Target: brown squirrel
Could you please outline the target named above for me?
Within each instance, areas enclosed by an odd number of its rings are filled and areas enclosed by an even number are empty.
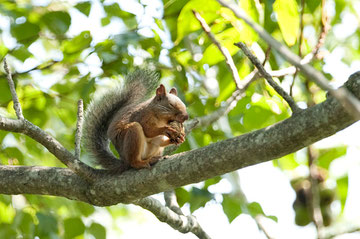
[[[147,70],[137,70],[126,78],[124,86],[110,91],[104,94],[101,99],[96,100],[90,103],[85,115],[84,128],[84,136],[85,146],[90,153],[94,156],[96,163],[104,168],[116,171],[125,171],[129,166],[137,169],[148,168],[160,159],[164,148],[170,144],[181,144],[185,139],[184,129],[182,123],[189,118],[184,104],[177,95],[177,91],[174,87],[167,93],[165,88],[162,84],[157,88],[159,76]],[[117,159],[112,153],[109,148],[109,138],[120,156],[123,161]],[[147,99],[149,94],[155,90],[156,94],[153,98]]]

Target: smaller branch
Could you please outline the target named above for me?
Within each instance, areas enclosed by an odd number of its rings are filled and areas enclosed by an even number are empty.
[[[329,18],[326,12],[326,7],[325,9],[326,1],[324,0],[322,0],[322,6],[321,4],[322,9],[321,16],[321,32],[319,36],[317,44],[312,52],[314,59],[318,55],[320,48],[324,45],[326,36],[327,36],[329,29],[330,29]]]
[[[240,42],[239,43],[235,43],[236,47],[237,45],[251,61],[259,71],[260,73],[274,89],[279,95],[283,97],[286,102],[288,103],[294,114],[295,113],[302,111],[301,110],[296,104],[292,98],[272,79],[271,75],[267,72],[266,71],[260,62],[250,51],[246,46],[244,43]]]
[[[75,141],[75,157],[79,160],[80,160],[81,146],[82,129],[83,125],[83,119],[84,121],[83,114],[83,101],[81,98],[78,102],[78,112],[77,117],[78,119],[76,128]]]
[[[186,233],[191,232],[201,239],[210,239],[209,235],[204,231],[198,223],[194,216],[188,216],[180,215],[171,210],[167,207],[163,206],[159,201],[151,197],[147,197],[133,202],[134,204],[139,206],[150,211],[161,221],[166,223],[176,230],[182,233]]]
[[[9,86],[13,101],[13,106],[16,113],[18,119],[23,120],[24,120],[24,115],[23,117],[21,106],[16,92],[15,87],[10,70],[7,63],[6,58],[4,58],[4,69],[7,76],[7,78]]]
[[[206,22],[197,11],[193,10],[192,11],[193,13],[196,18],[199,22],[204,31],[208,36],[211,40],[217,47],[225,58],[225,61],[227,65],[231,72],[233,78],[238,89],[241,89],[242,87],[241,81],[236,67],[234,62],[228,49],[222,46],[216,39],[209,26]]]
[[[165,191],[164,193],[164,197],[166,204],[167,207],[171,209],[171,210],[179,215],[184,215],[179,206],[177,202],[176,195],[174,191]]]
[[[257,70],[254,70],[242,80],[244,82],[242,88],[235,90],[232,95],[225,103],[225,105],[208,115],[203,116],[196,119],[199,121],[197,127],[202,127],[207,126],[211,124],[216,121],[224,115],[225,115],[230,111],[236,106],[237,102],[245,96],[245,92],[246,90],[252,82],[259,78],[259,73],[258,75]]]
[[[285,59],[300,69],[304,75],[319,85],[323,90],[327,90],[334,97],[338,100],[350,115],[356,120],[360,120],[360,101],[352,94],[347,89],[343,88],[334,89],[328,82],[327,78],[319,71],[314,68],[308,64],[301,64],[301,58],[295,54],[288,48],[275,39],[259,25],[253,21],[234,3],[230,3],[226,1],[222,0],[217,0],[221,5],[225,7],[230,9],[237,17],[241,19],[247,24],[255,31],[259,34],[260,37],[270,45]]]

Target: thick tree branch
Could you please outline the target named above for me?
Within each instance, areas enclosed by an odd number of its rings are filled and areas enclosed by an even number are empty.
[[[357,98],[344,88],[334,89],[328,82],[325,76],[310,65],[308,64],[301,64],[301,58],[295,54],[288,48],[275,39],[268,33],[259,25],[251,20],[235,3],[229,3],[224,0],[217,0],[221,5],[225,7],[230,9],[237,17],[241,19],[257,32],[262,39],[264,40],[284,58],[292,64],[301,70],[302,73],[307,77],[318,84],[322,89],[326,90],[336,98],[355,119],[360,120],[360,102]]]
[[[324,102],[306,109],[286,120],[256,131],[209,145],[205,147],[174,155],[157,163],[152,169],[134,170],[129,170],[119,175],[97,176],[92,184],[86,182],[74,173],[67,169],[41,168],[36,166],[36,171],[31,170],[35,167],[24,167],[0,166],[0,194],[17,194],[30,193],[63,196],[72,199],[83,201],[100,206],[114,205],[121,202],[128,203],[150,195],[169,190],[185,185],[202,181],[209,178],[252,165],[278,158],[298,150],[328,136],[332,135],[354,123],[355,121],[335,98],[331,97]],[[19,120],[11,120],[0,117],[0,129],[23,133],[30,136],[50,149],[56,156],[64,154],[62,158],[68,154],[48,146],[47,141],[54,140],[35,129],[24,131],[23,126],[18,124]],[[351,76],[345,87],[360,99],[360,71]],[[56,179],[56,184],[44,183],[44,178]],[[68,160],[74,157],[71,153]],[[40,136],[32,136],[36,132]],[[30,189],[28,185],[33,185]],[[24,178],[28,180],[20,180]],[[59,189],[56,185],[60,185]]]

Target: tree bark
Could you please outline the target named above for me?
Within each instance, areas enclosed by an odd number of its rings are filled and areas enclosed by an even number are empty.
[[[106,206],[121,203],[128,203],[147,196],[189,184],[198,182],[242,168],[275,159],[296,151],[317,141],[334,134],[355,122],[354,118],[350,116],[336,99],[329,97],[326,101],[302,111],[283,121],[262,129],[233,138],[214,143],[205,147],[174,155],[156,164],[152,169],[130,170],[118,175],[108,175],[101,173],[93,176],[97,178],[91,184],[68,169],[62,168],[11,166],[0,166],[0,194],[38,194],[62,196],[71,199],[82,201],[99,206]],[[360,99],[360,71],[351,76],[344,86]],[[7,125],[5,120],[0,118],[0,129],[19,131]]]

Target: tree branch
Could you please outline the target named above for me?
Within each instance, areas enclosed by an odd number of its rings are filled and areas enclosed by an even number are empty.
[[[234,3],[230,4],[222,0],[217,0],[221,5],[225,7],[230,9],[237,17],[241,19],[257,32],[263,40],[264,40],[284,58],[292,64],[301,70],[304,75],[310,79],[318,84],[322,89],[326,90],[335,97],[356,120],[360,120],[360,103],[358,99],[348,91],[343,88],[335,89],[330,85],[329,85],[328,81],[324,75],[308,64],[301,64],[301,58],[295,54],[289,49],[285,46],[275,39],[260,26],[254,22]]]
[[[79,160],[80,160],[81,148],[82,126],[83,128],[83,101],[80,99],[78,102],[77,124],[76,128],[75,141],[75,157]]]
[[[301,110],[296,104],[292,98],[292,97],[287,94],[272,78],[270,74],[265,70],[263,66],[260,62],[250,51],[246,46],[244,43],[240,42],[239,43],[235,43],[235,45],[239,47],[255,66],[258,70],[260,73],[272,87],[288,104],[294,113],[297,113],[301,111]]]
[[[317,141],[334,134],[350,125],[355,121],[335,98],[330,97],[322,103],[306,109],[288,119],[268,127],[243,135],[211,144],[205,147],[174,155],[157,163],[152,169],[129,170],[119,175],[96,175],[92,183],[88,183],[74,173],[67,169],[42,168],[36,167],[36,172],[25,167],[0,166],[0,194],[15,194],[32,193],[61,196],[86,202],[99,206],[106,206],[121,203],[128,203],[150,195],[169,190],[185,185],[198,182],[242,168],[275,159],[296,151]],[[63,152],[48,145],[47,141],[52,141],[53,139],[30,126],[30,131],[26,131],[18,124],[19,120],[11,120],[0,117],[0,129],[32,135],[34,139],[46,146],[57,156],[68,157],[71,161],[75,156]],[[360,71],[351,76],[345,85],[356,97],[360,98]],[[44,183],[44,177],[57,181],[55,184]],[[11,170],[11,180],[9,180],[9,170]],[[28,185],[33,185],[30,189]]]
[[[55,138],[48,134],[37,126],[25,119],[23,120],[18,120],[10,119],[0,116],[0,129],[13,132],[21,133],[26,135],[38,142],[48,149],[50,153],[51,153],[56,157],[63,163],[71,169],[76,173],[89,180],[93,180],[93,175],[99,172],[99,170],[94,169],[85,164],[79,160],[65,148],[62,144],[58,142]]]
[[[12,97],[13,101],[13,106],[16,113],[17,117],[19,120],[23,120],[24,118],[21,107],[18,97],[16,93],[15,87],[10,70],[8,66],[6,58],[5,57],[3,61],[4,63],[4,68],[7,78],[8,83]]]
[[[230,53],[227,48],[222,46],[216,39],[214,35],[214,34],[211,33],[211,30],[209,26],[206,22],[197,11],[193,10],[192,9],[193,14],[200,24],[204,31],[208,36],[213,43],[220,51],[225,58],[225,62],[229,69],[232,75],[232,77],[236,85],[237,89],[242,89],[243,87],[240,81],[241,81],[236,67]]]
[[[167,207],[163,206],[159,201],[151,197],[147,197],[136,201],[133,203],[150,211],[161,221],[166,223],[175,229],[183,233],[193,232],[198,238],[203,239],[211,239],[206,233],[200,226],[197,221],[192,215],[186,216],[180,215],[171,210]]]
[[[165,191],[164,193],[164,197],[166,204],[166,206],[172,210],[174,212],[180,215],[184,215],[179,206],[177,202],[176,195],[174,191],[172,190],[168,191]]]

